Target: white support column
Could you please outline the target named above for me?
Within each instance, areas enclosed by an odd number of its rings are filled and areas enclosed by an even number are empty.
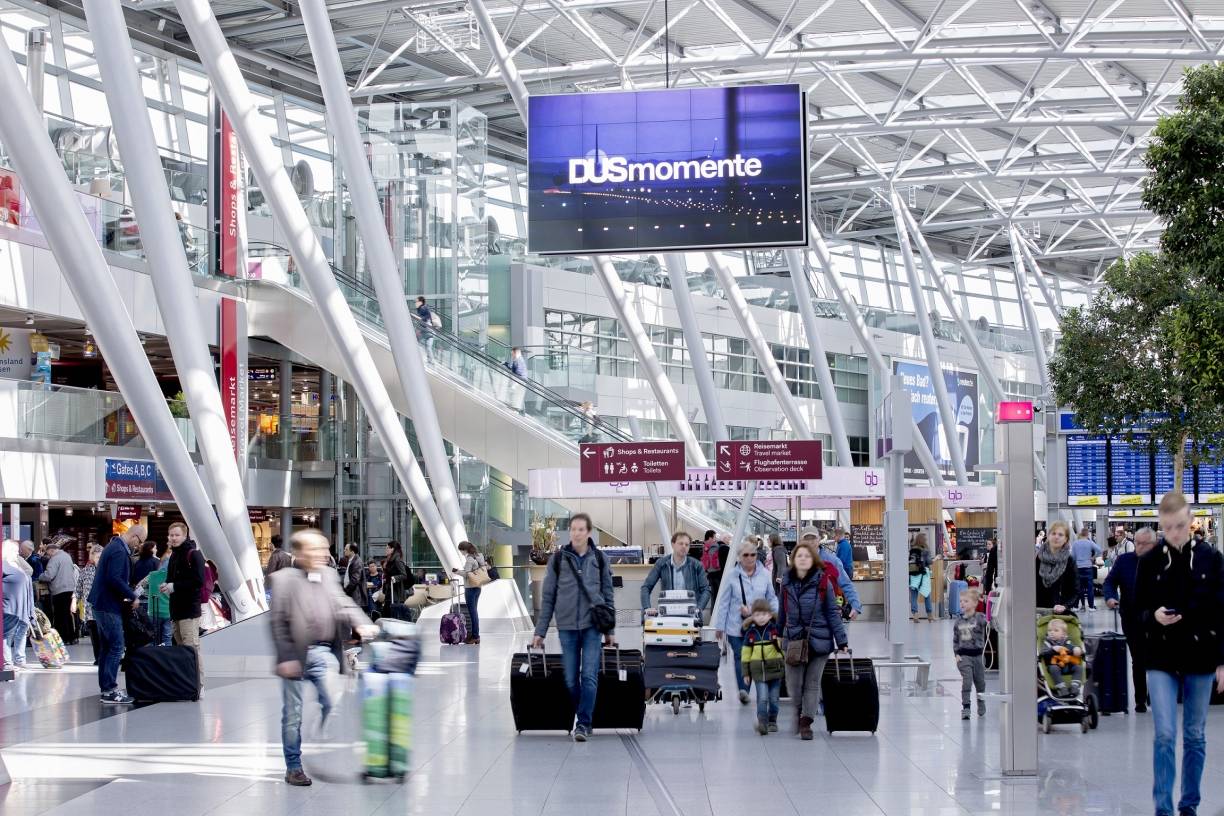
[[[470,6],[474,14],[478,28],[489,46],[518,113],[525,126],[528,121],[528,91],[501,37],[483,0],[472,0]]]
[[[955,414],[946,385],[923,291],[914,260],[907,228],[901,212],[904,204],[894,188],[890,193],[890,200],[896,225],[902,259],[911,295],[942,426],[945,434],[948,453],[959,485],[964,486],[969,483],[958,432]]]
[[[454,477],[444,446],[436,409],[404,289],[402,267],[394,255],[349,94],[324,0],[302,0],[299,5],[326,105],[330,130],[349,193],[393,356],[436,501],[452,540],[457,543],[468,538]]]
[[[664,260],[669,276],[673,301],[677,310],[708,427],[711,441],[717,442],[728,438],[702,334],[698,325],[690,291],[688,287],[685,261],[683,255],[676,253],[665,253]]]
[[[64,35],[62,17],[58,12],[50,12],[48,16],[50,23],[52,55],[54,63],[61,68],[68,68],[68,63]],[[60,114],[69,119],[74,119],[74,107],[71,90],[71,81],[67,71],[59,71],[55,77],[60,104]]]
[[[1010,229],[1012,239],[1013,255],[1017,246],[1018,246],[1023,257],[1028,263],[1041,291],[1046,304],[1055,319],[1061,321],[1062,310],[1044,274],[1027,244],[1017,231],[1018,228],[1013,225]],[[1019,257],[1014,259],[1017,264],[1022,263]]]
[[[26,67],[27,81],[30,95],[40,113],[44,111],[44,87],[46,71],[46,49],[49,31],[42,28],[34,28],[27,31],[26,44]]]
[[[140,429],[143,438],[194,535],[218,567],[220,584],[235,599],[245,599],[241,571],[229,548],[214,545],[225,537],[201,480],[175,424],[102,251],[48,137],[41,118],[26,89],[11,51],[0,37],[0,98],[6,99],[6,110],[0,118],[0,139],[7,147],[19,177],[36,181],[26,187],[36,213],[54,214],[41,220],[46,239],[76,301]]]
[[[659,496],[656,483],[652,481],[646,483],[647,488],[660,537],[660,541],[664,546],[664,551],[666,554],[666,546],[670,541],[671,533],[667,520],[666,514]],[[634,416],[629,416],[628,420],[632,436],[635,440],[639,441],[643,439],[638,418]]]
[[[871,332],[851,295],[844,279],[833,264],[831,253],[814,222],[810,231],[810,249],[814,252],[828,279],[858,340],[863,346],[879,381],[887,388],[892,372],[871,337]],[[916,423],[912,423],[914,452],[919,458],[932,485],[941,486],[945,483],[942,474]]]
[[[755,319],[750,312],[749,306],[731,272],[713,252],[706,252],[707,262],[716,275],[734,314],[760,365],[772,392],[796,437],[800,439],[811,439],[811,430],[796,401]]]
[[[810,281],[807,277],[803,260],[797,249],[786,249],[784,254],[791,273],[792,289],[804,327],[809,346],[809,359],[816,374],[822,400],[830,425],[832,440],[838,459],[838,464],[843,467],[854,466],[844,422],[831,371],[812,302],[813,292]]]
[[[664,373],[640,320],[626,299],[622,282],[612,264],[605,255],[593,255],[592,259],[596,277],[602,285],[615,314],[626,334],[639,362],[645,370],[645,377],[677,436],[685,442],[687,458],[691,464],[700,467],[707,467],[707,459],[685,415],[670,381]]]
[[[958,308],[951,289],[942,270],[938,266],[916,220],[907,208],[902,213],[922,257],[930,278],[934,283],[949,311],[957,323],[968,347],[978,365],[980,374],[984,379],[995,401],[1005,401],[1007,396],[993,370],[992,363],[978,341],[973,327],[963,316]],[[1046,470],[1036,451],[1033,464],[1039,486],[1044,489],[1046,485]]]
[[[1051,385],[1049,377],[1049,364],[1029,287],[1023,254],[1019,247],[1021,239],[1013,228],[1009,234],[1013,250],[1013,264],[1017,291],[1023,314],[1034,348],[1034,354],[1044,394],[1048,398],[1052,397]]]
[[[276,148],[263,134],[254,100],[206,0],[175,0],[175,5],[225,111],[229,115],[253,171],[297,263],[328,335],[340,350],[347,369],[337,374],[352,384],[445,569],[462,566],[462,561],[425,481],[386,389],[349,307],[338,286],[315,233],[295,193]]]
[[[95,53],[147,259],[157,306],[162,316],[175,367],[187,401],[198,444],[228,546],[241,568],[248,594],[236,600],[246,614],[266,607],[262,567],[251,529],[242,476],[238,466],[206,336],[199,320],[199,303],[162,167],[133,52],[119,0],[85,0],[84,7],[94,45]]]
[[[742,544],[746,531],[748,519],[751,514],[757,481],[752,480],[747,482],[744,497],[736,519],[736,525],[731,543],[733,552],[738,559],[738,549]],[[758,568],[764,568],[764,564],[758,564]]]

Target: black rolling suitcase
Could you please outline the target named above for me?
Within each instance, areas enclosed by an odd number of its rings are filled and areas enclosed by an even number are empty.
[[[866,731],[874,734],[878,727],[879,717],[879,691],[874,667],[870,658],[839,657],[836,653],[828,658],[821,681],[822,699],[827,731],[831,733],[838,731]]]
[[[199,673],[198,656],[194,646],[144,646],[130,653],[125,674],[127,693],[138,702],[162,702],[195,701],[199,699]]]
[[[669,686],[689,686],[695,692],[715,697],[719,691],[718,674],[721,658],[721,651],[719,643],[699,642],[689,646],[646,646],[645,651],[645,686],[650,689],[657,689]]]
[[[529,650],[525,653],[517,653],[512,656],[510,691],[511,707],[517,731],[572,731],[575,713],[572,702],[564,677],[562,656]]]
[[[610,648],[604,648],[603,652],[595,707],[592,718],[592,727],[603,729],[642,729],[645,714],[646,699],[643,669],[643,657],[641,651]]]
[[[1129,694],[1126,640],[1124,636],[1115,632],[1104,632],[1097,638],[1096,647],[1091,663],[1091,673],[1097,700],[1098,709],[1102,714],[1125,713],[1129,710]]]

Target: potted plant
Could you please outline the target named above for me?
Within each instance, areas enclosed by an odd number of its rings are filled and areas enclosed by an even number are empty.
[[[195,432],[191,421],[187,402],[183,391],[179,391],[168,402],[168,407],[181,436],[189,451],[193,451],[195,447]]]
[[[531,560],[534,564],[541,565],[547,564],[556,543],[556,518],[543,518],[538,514],[533,514],[530,527],[532,544]]]

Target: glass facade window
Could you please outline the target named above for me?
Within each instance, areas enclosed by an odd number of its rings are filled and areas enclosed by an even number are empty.
[[[598,374],[623,378],[638,378],[638,365],[627,338],[615,319],[550,309],[545,311],[545,332],[549,346],[577,348],[596,354]],[[746,339],[705,333],[703,337],[716,388],[766,394],[770,391],[767,380]],[[692,367],[680,328],[644,325],[664,371],[674,384],[692,382]],[[793,395],[807,399],[820,399],[820,391],[808,348],[771,344],[773,354]],[[868,362],[865,357],[835,353],[827,355],[839,402],[867,406]]]

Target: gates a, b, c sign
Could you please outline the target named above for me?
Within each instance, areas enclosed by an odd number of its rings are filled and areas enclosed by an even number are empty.
[[[767,440],[763,441],[720,441],[716,443],[716,471],[719,479],[822,479],[823,445],[819,440]]]
[[[683,442],[631,442],[627,443],[592,443],[580,444],[580,473],[582,482],[678,481],[682,481],[685,476],[685,447]]]

